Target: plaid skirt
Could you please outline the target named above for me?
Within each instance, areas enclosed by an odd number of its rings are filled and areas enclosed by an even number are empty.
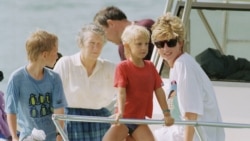
[[[102,123],[80,122],[66,121],[65,124],[65,126],[69,141],[101,141],[102,139],[102,138],[108,129],[109,129],[110,125],[109,123]],[[89,109],[71,108],[66,108],[65,111],[66,114],[71,115],[75,115],[94,116],[98,116],[107,117],[111,115],[110,110],[109,112],[106,108],[98,109],[99,110],[93,109]]]

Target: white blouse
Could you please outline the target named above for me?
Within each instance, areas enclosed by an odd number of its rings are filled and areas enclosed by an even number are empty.
[[[59,59],[54,68],[54,69],[61,77],[63,84],[64,90],[68,104],[68,107],[75,108],[99,109],[108,105],[113,101],[116,93],[115,87],[113,87],[115,64],[105,60],[99,58],[92,74],[88,78],[87,72],[85,68],[81,63],[80,58],[80,52],[71,56],[65,56]]]

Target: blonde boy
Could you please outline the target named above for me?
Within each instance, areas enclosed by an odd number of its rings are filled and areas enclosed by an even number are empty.
[[[37,30],[30,35],[26,42],[26,47],[28,62],[28,64],[14,71],[9,79],[5,101],[6,101],[6,107],[7,119],[10,130],[12,137],[12,141],[24,140],[28,136],[29,136],[34,128],[45,131],[46,137],[45,141],[51,141],[60,140],[60,137],[57,138],[55,125],[53,123],[51,116],[54,113],[59,114],[63,114],[63,109],[66,105],[66,101],[65,99],[61,80],[58,74],[49,69],[45,68],[45,66],[53,67],[55,63],[57,58],[58,46],[58,40],[57,36],[46,31],[42,30]],[[19,138],[17,135],[17,124],[21,128]]]
[[[147,29],[141,26],[135,25],[131,25],[126,27],[122,35],[122,41],[125,48],[125,55],[127,59],[118,64],[115,74],[115,82],[114,86],[118,88],[118,108],[116,114],[116,119],[118,123],[120,118],[145,119],[146,117],[150,118],[152,117],[153,101],[153,94],[154,92],[161,107],[163,111],[165,123],[168,127],[174,123],[174,119],[170,115],[166,100],[165,94],[162,88],[162,80],[154,66],[150,61],[142,60],[147,55],[148,51],[148,47],[150,35]],[[155,140],[152,133],[147,125],[142,124],[113,124],[105,135],[103,139],[105,141],[121,141],[126,138],[130,138],[130,140],[143,141],[153,141]]]

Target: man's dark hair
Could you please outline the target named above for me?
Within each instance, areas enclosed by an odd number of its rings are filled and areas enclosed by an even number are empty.
[[[107,7],[101,10],[97,13],[96,14],[94,17],[94,22],[102,26],[108,27],[107,19],[108,21],[108,19],[113,20],[122,20],[127,19],[127,18],[123,11],[122,11],[118,8],[114,6],[111,6]]]

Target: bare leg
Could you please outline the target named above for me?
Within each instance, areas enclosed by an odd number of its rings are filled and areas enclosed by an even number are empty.
[[[102,140],[103,141],[124,141],[128,135],[128,128],[123,124],[116,124],[112,125],[108,131],[107,131]]]
[[[146,125],[139,125],[133,133],[132,136],[134,140],[135,141],[155,141],[155,139],[152,132],[151,132],[150,128]]]
[[[125,141],[135,141],[135,140],[132,136],[128,135]]]

